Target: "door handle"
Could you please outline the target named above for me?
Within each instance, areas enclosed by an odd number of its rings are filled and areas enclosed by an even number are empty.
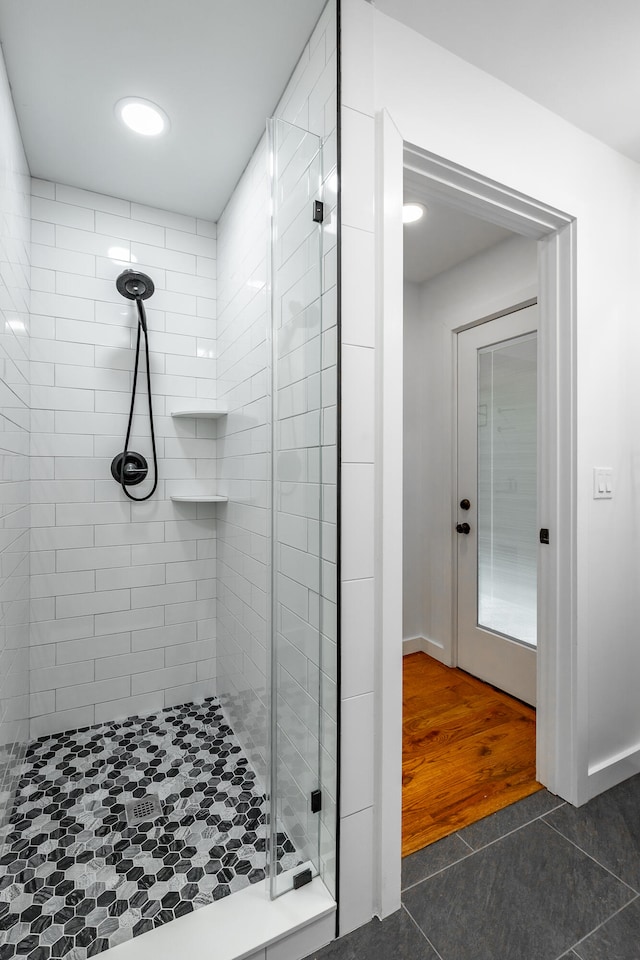
[[[469,523],[464,522],[462,523],[457,523],[455,528],[458,533],[468,535],[471,529]]]

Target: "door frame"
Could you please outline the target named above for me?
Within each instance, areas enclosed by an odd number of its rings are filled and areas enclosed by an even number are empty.
[[[546,638],[538,657],[537,777],[550,791],[577,805],[583,744],[578,739],[579,718],[585,716],[584,685],[578,675],[576,627],[576,218],[405,141],[386,109],[376,115],[376,457],[375,466],[376,566],[376,745],[374,847],[376,861],[374,899],[378,916],[385,916],[399,907],[401,796],[402,637],[402,357],[403,342],[402,188],[405,169],[420,175],[426,203],[431,198],[538,241],[539,362],[540,524],[550,529],[550,543],[541,558],[538,602],[540,631]]]

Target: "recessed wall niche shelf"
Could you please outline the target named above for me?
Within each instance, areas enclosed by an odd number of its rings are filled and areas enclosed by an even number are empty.
[[[183,418],[218,419],[227,415],[228,410],[220,408],[194,408],[196,407],[182,410],[176,410],[171,412],[171,417],[176,418]]]
[[[227,502],[228,498],[224,496],[214,495],[174,495],[170,496],[170,499],[175,502],[196,503],[208,503]]]
[[[228,497],[215,494],[208,492],[205,485],[208,481],[178,481],[175,486],[175,493],[169,493],[170,500],[174,502],[189,503],[221,503],[228,502]],[[223,407],[212,404],[207,405],[205,401],[200,407],[191,406],[172,410],[170,416],[174,418],[218,419],[226,416],[228,411]]]

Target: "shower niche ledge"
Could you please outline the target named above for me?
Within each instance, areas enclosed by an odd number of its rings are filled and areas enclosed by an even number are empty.
[[[195,503],[210,503],[227,502],[228,498],[224,496],[202,494],[200,495],[171,495],[170,500],[174,502]]]
[[[219,404],[211,403],[204,401],[191,402],[189,405],[180,406],[172,410],[170,414],[172,418],[190,418],[213,419],[219,419],[227,415],[228,411],[225,407]]]
[[[209,480],[182,480],[178,481],[166,481],[167,494],[170,500],[174,502],[191,503],[223,503],[228,501],[228,497],[217,493],[213,488],[213,481]]]

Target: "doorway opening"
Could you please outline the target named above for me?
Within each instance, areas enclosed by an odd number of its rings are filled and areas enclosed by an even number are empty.
[[[375,569],[378,615],[375,626],[378,751],[376,769],[376,815],[374,841],[379,869],[376,890],[382,917],[398,908],[401,884],[402,748],[403,438],[403,329],[402,320],[403,286],[402,192],[403,180],[413,177],[426,205],[432,199],[536,241],[539,312],[539,448],[538,511],[541,527],[549,532],[548,543],[538,553],[538,630],[546,638],[537,655],[536,779],[552,793],[576,804],[579,793],[581,743],[577,721],[583,705],[581,688],[577,683],[576,643],[577,603],[575,577],[577,544],[576,531],[576,220],[569,214],[403,140],[394,119],[382,111],[377,127],[380,174],[377,188],[380,235],[376,248],[376,267],[379,276],[376,345],[376,394],[380,420],[375,475],[377,497],[375,538],[377,546]],[[432,575],[446,576],[444,563]]]
[[[541,790],[535,776],[535,712],[533,708],[457,668],[446,666],[422,651],[403,657],[403,783],[402,856],[406,857]]]
[[[415,176],[405,176],[404,200],[421,202],[427,215],[404,228],[404,286],[403,675],[403,856],[540,789],[535,777],[535,732],[537,613],[537,315],[538,273],[536,241],[430,198],[427,202]]]

